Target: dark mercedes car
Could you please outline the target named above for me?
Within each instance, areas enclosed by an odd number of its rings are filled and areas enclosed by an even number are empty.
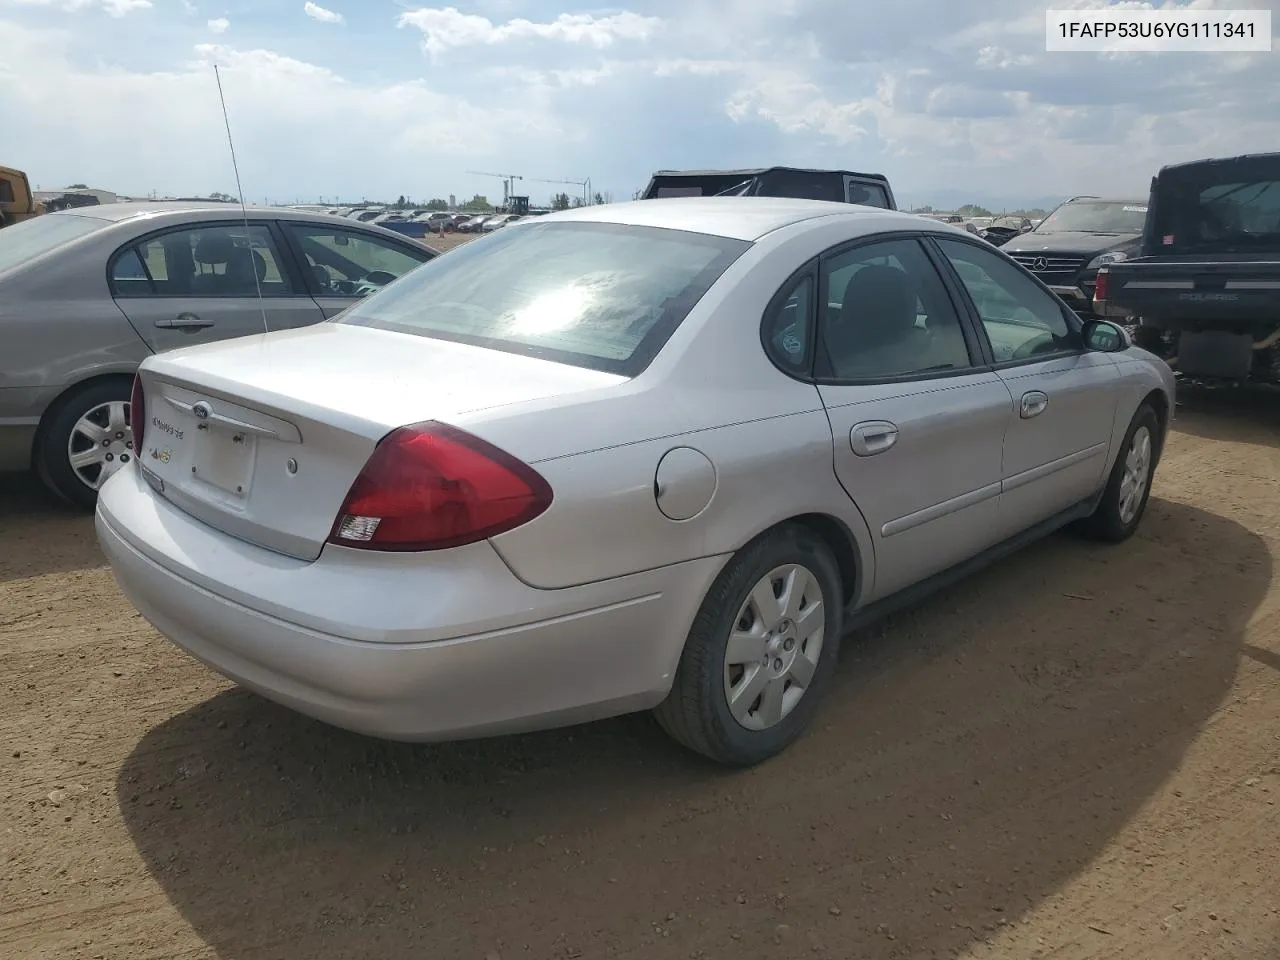
[[[1097,272],[1104,265],[1138,256],[1148,207],[1146,199],[1107,199],[1089,196],[1071,198],[1059,206],[1035,228],[1012,238],[1001,249],[1033,273],[1071,306],[1078,314],[1087,318],[1093,316],[1092,303]]]

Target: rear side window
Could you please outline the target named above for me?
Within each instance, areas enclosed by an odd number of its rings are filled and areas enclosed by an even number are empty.
[[[335,321],[466,343],[631,376],[644,369],[680,323],[727,267],[751,245],[745,241],[653,227],[588,223],[536,223],[505,228],[429,261],[394,285],[365,299]]]

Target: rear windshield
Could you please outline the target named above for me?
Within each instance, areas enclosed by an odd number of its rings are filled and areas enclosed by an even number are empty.
[[[744,241],[666,229],[615,224],[536,222],[497,231],[441,255],[341,314],[338,322],[450,340],[631,376],[644,369],[680,323],[727,267],[751,245]]]
[[[1248,252],[1260,249],[1274,250],[1280,247],[1280,178],[1253,179],[1206,167],[1198,176],[1185,174],[1160,185],[1155,233],[1159,247],[1164,250],[1218,252]]]
[[[1038,234],[1069,232],[1124,235],[1139,235],[1143,232],[1148,204],[1144,201],[1121,202],[1081,201],[1062,205],[1039,224],[1034,232]]]
[[[0,229],[0,274],[72,240],[104,227],[108,222],[95,218],[59,213],[38,216]]]

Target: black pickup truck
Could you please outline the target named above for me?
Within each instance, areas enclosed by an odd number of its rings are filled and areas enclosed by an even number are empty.
[[[662,170],[655,172],[640,199],[711,196],[755,196],[800,198],[852,203],[896,210],[896,203],[888,179],[883,175],[840,170],[807,169],[776,166],[775,167],[726,170]]]
[[[1136,344],[1164,358],[1183,376],[1195,380],[1280,383],[1280,152],[1197,161],[1163,167],[1152,181],[1140,256],[1106,265],[1098,272],[1093,305],[1098,315],[1137,324],[1132,333]]]

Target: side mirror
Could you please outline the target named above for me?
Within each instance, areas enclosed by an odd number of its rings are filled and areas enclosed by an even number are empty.
[[[1085,321],[1082,330],[1083,339],[1087,349],[1099,352],[1118,352],[1126,349],[1130,346],[1128,337],[1124,330],[1117,325],[1106,320],[1090,319]]]
[[[1034,229],[1033,225],[1029,224],[1024,224],[1020,229],[1020,233],[1024,234],[1030,232]]]

